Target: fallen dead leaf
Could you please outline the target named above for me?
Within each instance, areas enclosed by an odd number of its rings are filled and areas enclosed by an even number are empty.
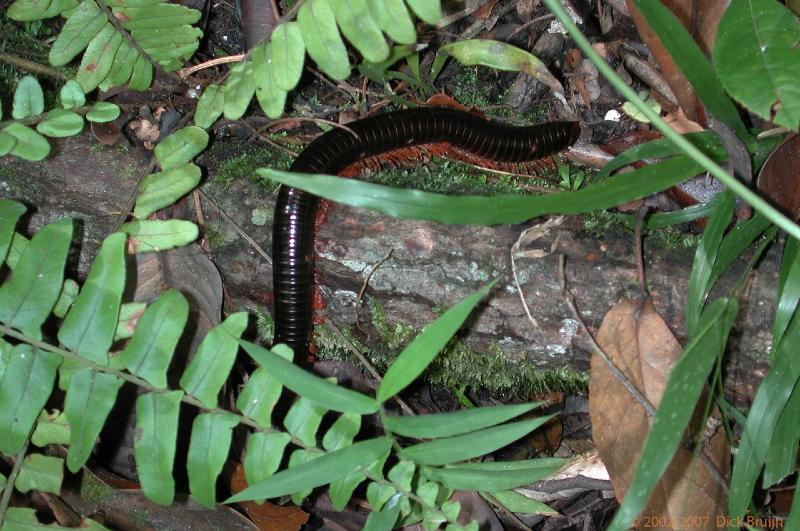
[[[281,506],[266,501],[262,504],[248,501],[238,504],[258,528],[263,531],[298,531],[308,520],[310,516],[299,507],[293,505]],[[231,492],[236,493],[247,487],[243,465],[239,463],[234,468],[231,479]]]
[[[675,112],[669,113],[664,117],[664,121],[673,129],[680,134],[684,134],[692,132],[701,132],[705,130],[700,124],[687,118],[683,110],[677,109]]]
[[[650,301],[623,300],[609,311],[604,318],[597,337],[598,343],[617,366],[654,407],[658,407],[664,392],[670,371],[683,349]],[[589,390],[589,410],[593,428],[593,437],[601,457],[607,468],[618,500],[623,499],[633,478],[643,444],[652,423],[644,408],[621,384],[598,356],[592,356]],[[680,522],[692,517],[710,516],[705,525],[692,525],[698,529],[715,529],[715,516],[725,514],[725,493],[706,467],[687,449],[680,446],[672,462],[651,496],[643,515],[662,517],[668,522]],[[723,430],[717,429],[707,440],[703,450],[724,477],[728,473],[730,453]],[[697,414],[690,427],[690,433],[698,433],[697,424],[702,418]],[[675,527],[649,527],[649,529],[675,529]]]

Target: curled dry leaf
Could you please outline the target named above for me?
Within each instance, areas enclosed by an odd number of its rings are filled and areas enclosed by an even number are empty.
[[[262,530],[279,531],[297,531],[308,522],[309,515],[299,507],[292,505],[283,506],[274,504],[267,501],[262,504],[248,501],[239,503],[242,509],[257,527]],[[237,493],[247,487],[243,466],[237,463],[231,476],[230,485],[232,493]]]
[[[758,179],[758,188],[771,201],[778,206],[793,219],[797,220],[800,216],[800,135],[795,134],[791,136],[772,152],[760,171]]]
[[[682,350],[669,328],[650,302],[624,300],[609,311],[604,318],[596,340],[616,365],[653,406],[658,407],[665,389],[670,371]],[[589,387],[589,410],[593,428],[593,436],[601,457],[607,468],[618,499],[622,501],[633,478],[643,445],[653,420],[608,369],[599,357],[593,356],[591,362],[591,375]],[[715,515],[723,516],[726,505],[724,492],[705,466],[687,449],[679,447],[672,462],[651,496],[643,515],[661,517],[668,522],[680,522],[692,517],[709,516],[706,529],[715,528]],[[705,453],[723,475],[727,475],[730,453],[722,429],[713,434],[704,446]],[[690,425],[691,433],[698,433],[697,424],[702,419],[697,415]]]

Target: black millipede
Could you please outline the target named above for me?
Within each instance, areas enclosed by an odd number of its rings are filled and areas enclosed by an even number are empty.
[[[577,122],[555,122],[523,127],[512,126],[488,120],[471,113],[445,107],[423,107],[381,114],[348,123],[347,129],[335,128],[316,138],[298,156],[290,168],[291,172],[335,174],[356,161],[400,148],[426,144],[445,143],[480,158],[494,162],[524,162],[553,154],[568,147],[577,140],[581,130]],[[285,343],[301,356],[307,354],[311,329],[314,262],[315,219],[318,202],[318,196],[283,185],[279,191],[273,220],[273,277],[275,312],[275,343]]]

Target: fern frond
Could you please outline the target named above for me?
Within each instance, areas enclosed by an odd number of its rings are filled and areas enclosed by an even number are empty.
[[[84,0],[80,3],[76,0],[18,0],[8,8],[8,17],[17,20],[37,20],[62,15],[68,18],[51,49],[49,59],[54,66],[63,66],[83,53],[76,79],[86,93],[98,87],[104,90],[126,84],[133,90],[145,90],[151,85],[154,66],[169,72],[177,70],[197,49],[203,31],[191,25],[200,20],[201,12],[162,0]]]

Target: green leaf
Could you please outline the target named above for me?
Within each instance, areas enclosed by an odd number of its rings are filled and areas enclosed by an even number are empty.
[[[416,379],[427,367],[439,352],[449,341],[462,325],[474,308],[492,288],[496,280],[454,306],[430,325],[416,338],[409,344],[388,369],[380,385],[377,396],[379,402],[384,402],[401,391]]]
[[[513,513],[532,515],[545,515],[552,516],[560,514],[545,504],[539,501],[521,494],[513,490],[486,493],[481,491],[481,496],[488,497],[489,501],[493,501],[492,498],[498,502],[509,511]]]
[[[86,462],[90,456],[95,443],[117,398],[117,394],[124,381],[114,375],[101,373],[90,368],[84,368],[72,375],[65,400],[64,412],[70,424],[70,439],[67,460],[68,469],[75,474]]]
[[[636,7],[646,19],[649,26],[658,36],[677,66],[686,77],[703,103],[715,118],[724,123],[734,131],[739,139],[746,143],[751,149],[755,144],[753,138],[744,125],[736,108],[725,93],[714,69],[693,38],[670,10],[659,2],[635,0]],[[737,51],[737,63],[739,63],[745,48],[740,47]],[[740,63],[737,68],[748,70]],[[721,26],[717,31],[722,31]]]
[[[385,429],[403,436],[417,438],[436,438],[453,436],[471,432],[496,425],[511,419],[541,406],[544,402],[534,403],[484,407],[467,409],[451,413],[434,414],[400,417],[382,414],[381,418]]]
[[[228,499],[224,503],[232,503],[241,501],[261,499],[270,499],[326,484],[357,471],[369,465],[389,451],[392,443],[391,439],[386,437],[380,437],[360,442],[353,445],[324,455],[310,462],[290,469],[284,470],[261,482],[252,485]]]
[[[76,135],[83,129],[84,122],[83,117],[73,112],[62,109],[54,109],[46,114],[45,120],[36,125],[36,130],[40,133],[52,137],[68,137]]]
[[[196,125],[205,129],[211,127],[214,123],[222,114],[224,107],[225,97],[224,93],[216,83],[211,83],[205,90],[201,96],[196,107],[194,121]]]
[[[280,356],[277,352],[288,347],[279,344],[271,351],[253,343],[242,341],[240,343],[247,353],[263,367],[268,368],[272,375],[285,386],[297,394],[306,398],[317,404],[342,413],[369,414],[376,412],[379,408],[379,404],[373,399],[357,392],[339,386],[309,373]]]
[[[404,448],[401,453],[402,457],[423,465],[442,465],[467,460],[487,454],[505,446],[533,431],[550,419],[551,415],[543,417],[511,423],[468,433],[462,435],[425,442]]]
[[[143,492],[150,500],[163,505],[170,505],[173,501],[175,484],[172,474],[176,445],[180,405],[183,394],[180,390],[164,393],[145,393],[136,400],[136,424],[135,455],[139,480]]]
[[[391,531],[394,527],[400,512],[399,497],[390,501],[379,511],[373,511],[369,514],[364,526],[364,531]]]
[[[17,143],[16,138],[4,130],[0,130],[0,156],[4,156],[12,152]],[[48,152],[49,150],[49,144],[48,146]]]
[[[705,230],[701,241],[696,250],[689,280],[689,287],[685,312],[686,326],[690,336],[693,336],[698,325],[706,298],[711,287],[710,280],[721,242],[734,210],[734,194],[728,190],[716,196],[713,201],[715,206]]]
[[[450,196],[413,190],[406,190],[324,175],[293,173],[266,168],[258,169],[259,175],[330,200],[356,207],[378,211],[392,216],[433,221],[476,225],[509,224],[519,223],[546,214],[577,214],[605,209],[658,192],[701,172],[703,168],[686,156],[678,156],[637,170],[616,175],[609,179],[582,188],[575,192],[565,192],[536,196],[503,195],[490,197],[474,196]]]
[[[178,290],[170,289],[159,296],[147,309],[137,324],[136,331],[119,357],[119,363],[127,368],[131,373],[141,377],[157,388],[165,389],[167,384],[166,373],[175,348],[183,332],[188,316],[188,304],[185,297]]]
[[[367,500],[373,511],[381,510],[388,501],[393,497],[397,498],[400,494],[391,484],[372,482],[368,484],[367,493]]]
[[[743,515],[749,504],[756,482],[770,446],[779,417],[784,410],[800,378],[800,359],[797,355],[797,346],[800,341],[800,319],[793,319],[774,353],[771,369],[762,382],[747,416],[733,468],[729,498],[729,511],[732,518]]]
[[[130,80],[136,63],[140,53],[128,43],[127,40],[123,40],[114,58],[109,74],[99,85],[100,90],[105,91],[109,90],[114,87],[122,86]]]
[[[395,42],[405,44],[416,44],[416,30],[412,19],[405,5],[403,0],[368,0],[372,16],[382,30]]]
[[[800,124],[800,87],[797,82],[800,65],[800,50],[797,46],[800,36],[800,24],[795,16],[778,2],[770,0],[741,0],[730,4],[719,21],[713,53],[714,65],[719,76],[729,93],[746,107],[763,118],[795,130]]]
[[[139,319],[146,309],[147,304],[143,302],[133,302],[129,303],[123,303],[120,307],[119,319],[115,332],[114,341],[131,338]]]
[[[42,89],[36,78],[30,75],[27,75],[21,78],[14,93],[12,113],[13,118],[20,119],[41,114],[44,108],[44,98]]]
[[[273,475],[278,469],[282,461],[285,449],[292,438],[287,434],[282,432],[255,432],[248,435],[246,451],[243,462],[247,484],[253,485],[262,481]]]
[[[0,199],[0,264],[2,264],[5,260],[13,238],[15,227],[19,219],[27,210],[25,206],[19,202],[7,199]]]
[[[238,341],[247,326],[248,318],[247,312],[239,312],[231,315],[222,323],[211,329],[206,335],[180,380],[180,385],[186,393],[199,399],[207,408],[212,409],[217,406],[219,391],[228,379],[239,348]]]
[[[124,224],[120,229],[129,234],[135,253],[156,252],[186,245],[194,241],[198,235],[198,228],[194,223],[183,220],[170,220],[166,221],[156,220],[141,220]]]
[[[260,105],[267,116],[271,118],[277,118],[283,114],[284,107],[286,102],[287,92],[279,88],[272,77],[272,70],[269,66],[266,58],[271,53],[267,44],[258,46],[251,51],[251,59],[253,66],[253,73],[256,83],[255,92]]]
[[[302,465],[307,464],[325,454],[317,448],[310,448],[308,449],[298,449],[291,453],[288,463],[288,468],[290,469],[298,467]],[[312,493],[313,488],[309,487],[291,493],[291,499],[294,504],[299,506],[302,505],[304,499]]]
[[[87,120],[100,123],[109,122],[115,120],[120,115],[121,111],[117,105],[109,102],[98,102],[93,107],[85,116]]]
[[[595,178],[598,180],[603,179],[618,169],[643,159],[669,157],[682,154],[681,150],[674,145],[669,139],[659,138],[648,142],[631,147],[605,164]],[[725,161],[728,156],[725,148],[717,136],[710,132],[704,131],[684,134],[684,138],[714,160],[718,162]]]
[[[69,310],[79,294],[80,288],[76,281],[69,279],[65,279],[61,292],[52,313],[59,318],[63,318]]]
[[[66,218],[47,225],[38,232],[27,245],[10,277],[0,288],[0,321],[15,327],[34,338],[39,336],[39,329],[51,312],[60,293],[63,280],[63,274],[72,234],[73,224],[71,219]]]
[[[160,3],[144,7],[132,7],[115,10],[115,14],[121,19],[123,27],[128,30],[164,28],[169,28],[185,24],[193,24],[201,18],[201,12],[176,4]]]
[[[230,73],[223,88],[224,94],[224,99],[223,110],[225,118],[229,120],[237,120],[244,115],[256,89],[252,63],[248,62],[241,62],[236,64],[231,68]]]
[[[420,19],[430,24],[436,24],[442,17],[440,0],[406,0],[406,2]]]
[[[237,399],[236,406],[242,414],[254,420],[260,425],[269,426],[271,413],[277,403],[283,388],[282,384],[263,367],[259,367],[250,377],[244,389]]]
[[[49,52],[50,63],[54,66],[62,66],[68,63],[88,46],[91,40],[104,28],[107,23],[106,15],[102,12],[93,0],[83,0],[74,12],[70,15]]]
[[[95,89],[107,76],[111,70],[114,59],[123,41],[123,37],[110,22],[95,36],[89,44],[84,54],[79,68],[75,78],[81,86],[84,92],[89,92]]]
[[[290,408],[283,421],[284,426],[288,432],[302,442],[305,446],[312,447],[316,445],[316,434],[323,417],[328,410],[326,408],[316,404],[310,400],[300,397]]]
[[[326,432],[323,438],[323,447],[328,451],[334,451],[352,444],[354,438],[359,432],[361,425],[361,416],[356,414],[342,414]]]
[[[44,137],[32,129],[18,122],[13,122],[4,128],[0,134],[8,135],[13,138],[15,142],[8,153],[30,161],[39,161],[45,158],[50,152],[50,145]]]
[[[156,158],[163,171],[179,167],[189,163],[192,159],[206,148],[209,139],[208,135],[202,128],[194,126],[188,126],[175,131],[157,145],[154,151]]]
[[[33,453],[25,458],[24,462],[14,485],[21,493],[26,493],[32,490],[59,494],[63,478],[63,459],[59,457],[48,456],[36,453]]]
[[[91,361],[103,365],[108,364],[108,352],[113,340],[126,278],[125,255],[126,234],[117,232],[108,236],[103,242],[80,293],[58,332],[59,341],[72,351]]]
[[[270,53],[268,62],[272,72],[272,77],[279,88],[288,91],[294,89],[299,81],[302,74],[305,56],[305,48],[304,41],[299,24],[295,22],[288,22],[278,25],[272,32],[269,49]]]
[[[160,209],[170,205],[191,191],[199,184],[201,177],[201,169],[196,165],[191,163],[171,168],[165,171],[148,175],[141,183],[133,214],[137,219],[144,219]]]
[[[782,260],[778,288],[776,314],[773,324],[772,345],[772,352],[774,353],[788,327],[791,320],[795,314],[800,300],[800,261],[797,257],[800,253],[800,242],[793,238],[788,238],[785,243]],[[0,256],[2,256],[2,245],[0,245]]]
[[[128,84],[129,89],[134,90],[143,91],[148,89],[152,81],[153,73],[153,67],[143,56],[139,55],[136,60]]]
[[[297,15],[297,20],[309,55],[324,73],[333,79],[338,80],[346,79],[350,72],[350,65],[346,48],[338,29],[333,12],[328,0],[316,0],[312,2],[305,2],[300,8]]]
[[[60,100],[62,105],[65,109],[69,109],[83,106],[86,102],[85,94],[79,83],[70,78],[60,90]]]
[[[524,72],[534,78],[546,84],[555,92],[563,92],[563,88],[557,80],[552,75],[542,61],[530,53],[515,46],[499,41],[484,39],[475,39],[458,41],[445,45],[441,49],[454,57],[461,63],[468,66],[481,65],[504,71],[517,71]]]
[[[365,59],[371,62],[381,62],[389,56],[389,48],[382,34],[381,30],[371,16],[366,0],[328,0],[335,15],[336,20],[342,32]]]
[[[68,445],[71,437],[70,433],[71,428],[65,414],[57,412],[51,415],[44,409],[40,414],[34,432],[31,437],[31,442],[38,447],[44,447],[50,444],[55,444]]]
[[[40,412],[52,393],[57,369],[62,360],[60,356],[49,352],[32,349],[28,344],[18,344],[12,349],[9,362],[0,381],[0,404],[4,405],[0,410],[0,453],[15,454],[19,452],[27,439]]]
[[[194,419],[187,458],[187,468],[191,495],[201,504],[211,509],[215,508],[216,494],[216,481],[224,466],[230,447],[232,430],[238,423],[236,416],[227,412],[202,413]]]
[[[669,380],[637,465],[635,475],[621,506],[612,522],[610,529],[621,531],[628,529],[632,520],[643,510],[651,493],[671,462],[706,384],[708,375],[714,364],[723,353],[737,309],[736,300],[718,299],[708,305],[695,330],[694,335],[670,373]]]
[[[800,387],[796,384],[789,400],[778,418],[766,459],[763,482],[764,486],[773,486],[791,474],[796,470],[796,459],[798,444],[800,440],[800,425],[797,421],[800,416]]]
[[[17,0],[10,6],[6,12],[6,16],[12,20],[25,21],[41,20],[57,16],[64,11],[77,5],[77,0]]]
[[[552,474],[569,462],[565,459],[551,458],[543,458],[519,461],[468,463],[441,468],[426,466],[422,466],[422,474],[429,480],[438,482],[451,489],[464,490],[484,490],[493,492],[507,490],[515,488],[538,481]]]

